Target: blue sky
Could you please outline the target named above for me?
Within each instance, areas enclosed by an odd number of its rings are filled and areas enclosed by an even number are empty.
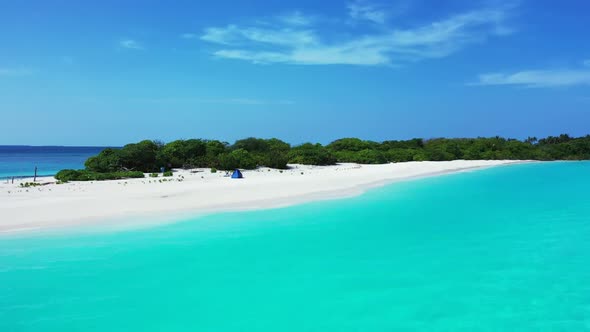
[[[337,138],[354,136],[373,140],[441,137],[504,136],[520,138],[568,133],[581,136],[590,133],[590,44],[589,2],[584,0],[454,1],[401,0],[397,1],[216,1],[207,3],[194,1],[25,1],[0,1],[0,144],[118,145],[143,139],[215,138],[230,141],[247,136],[278,137],[295,144],[310,141],[326,143]]]

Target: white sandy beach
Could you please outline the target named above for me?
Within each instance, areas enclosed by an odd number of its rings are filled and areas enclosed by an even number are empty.
[[[172,178],[151,178],[94,182],[75,182],[26,188],[19,187],[20,182],[27,182],[33,179],[24,179],[12,184],[4,182],[0,184],[0,233],[50,229],[58,227],[71,226],[111,224],[120,222],[131,223],[135,226],[159,219],[163,222],[176,218],[217,211],[241,210],[280,207],[315,200],[336,198],[357,195],[369,188],[401,180],[477,169],[485,167],[513,164],[521,161],[470,161],[458,160],[445,162],[415,162],[375,165],[342,164],[333,166],[314,166],[292,165],[291,169],[282,171],[265,168],[243,172],[245,179],[232,179],[224,176],[225,172],[211,173],[209,169],[200,169],[196,172],[177,170]],[[37,178],[38,183],[55,182],[53,178]]]

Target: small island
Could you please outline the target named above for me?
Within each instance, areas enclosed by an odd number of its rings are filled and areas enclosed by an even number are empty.
[[[352,138],[343,138],[326,145],[309,143],[293,146],[278,139],[246,138],[231,144],[216,140],[192,139],[174,141],[166,144],[156,141],[145,140],[118,148],[107,148],[86,160],[84,170],[61,170],[54,177],[41,177],[35,182],[25,178],[14,183],[2,182],[0,188],[4,199],[0,200],[0,208],[6,221],[0,227],[0,233],[5,233],[79,225],[137,226],[175,220],[200,214],[225,211],[273,208],[320,200],[356,196],[371,188],[409,179],[475,170],[488,167],[516,164],[538,160],[575,160],[590,159],[590,136],[574,138],[564,134],[557,137],[520,140],[497,137],[485,138],[446,138],[375,142]],[[243,172],[243,180],[235,180],[230,176],[236,168]]]
[[[369,141],[356,138],[344,138],[336,140],[325,146],[318,143],[309,143],[293,146],[277,138],[265,139],[254,137],[238,140],[233,144],[216,140],[192,139],[175,141],[165,144],[161,142],[148,140],[126,145],[120,149],[108,148],[86,161],[84,170],[62,170],[55,176],[60,182],[108,180],[145,177],[144,173],[150,173],[180,169],[206,168],[224,170],[244,169],[250,170],[262,167],[277,169],[288,169],[289,164],[324,166],[340,163],[381,164],[415,161],[492,160],[590,160],[590,135],[576,138],[563,134],[557,137],[551,136],[540,139],[533,137],[528,138],[524,141],[499,137],[483,138],[449,138],[398,140],[391,140],[380,142]]]

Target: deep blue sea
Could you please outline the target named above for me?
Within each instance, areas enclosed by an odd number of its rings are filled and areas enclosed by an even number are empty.
[[[33,176],[35,167],[38,167],[38,175],[53,175],[62,169],[77,169],[84,168],[84,162],[89,157],[98,154],[105,147],[57,147],[49,146],[45,147],[35,146],[0,146],[0,179],[15,176],[19,177],[26,176]]]
[[[590,162],[557,162],[516,165],[409,181],[374,189],[359,197],[313,203],[278,209],[215,214],[142,230],[102,232],[72,231],[67,233],[27,235],[0,238],[0,332],[135,331],[298,331],[468,331],[590,331]]]

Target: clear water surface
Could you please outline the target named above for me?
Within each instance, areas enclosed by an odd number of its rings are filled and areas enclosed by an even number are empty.
[[[273,210],[218,214],[159,227],[125,232],[36,235],[0,238],[0,331],[441,331],[590,331],[590,162],[559,162],[518,165],[410,181],[379,188],[355,198],[320,202]]]

